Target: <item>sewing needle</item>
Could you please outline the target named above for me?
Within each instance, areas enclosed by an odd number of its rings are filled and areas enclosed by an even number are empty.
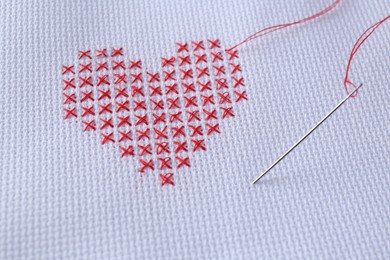
[[[268,168],[259,176],[251,183],[254,184],[258,181],[283,159],[293,150],[304,140],[316,129],[328,118],[340,107],[360,88],[364,85],[362,84],[361,84],[356,88],[338,104],[320,121],[299,140],[278,159]]]

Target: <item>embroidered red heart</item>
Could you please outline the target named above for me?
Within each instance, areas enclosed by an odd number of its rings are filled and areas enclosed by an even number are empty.
[[[186,43],[177,43],[177,52],[175,56],[162,59],[161,68],[155,72],[146,71],[139,60],[126,60],[123,48],[113,48],[109,51],[105,49],[80,51],[78,64],[67,66],[62,66],[65,119],[74,119],[82,125],[85,131],[99,131],[102,136],[102,144],[113,143],[118,146],[122,157],[128,156],[135,157],[139,163],[139,172],[160,171],[161,185],[168,184],[175,185],[172,179],[174,172],[183,167],[190,167],[190,156],[193,152],[206,150],[205,140],[211,135],[220,133],[220,120],[234,116],[233,105],[247,98],[237,50],[227,51],[221,48],[219,39]]]

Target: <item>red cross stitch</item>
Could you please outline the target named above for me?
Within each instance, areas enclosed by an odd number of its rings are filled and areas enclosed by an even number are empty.
[[[122,142],[126,140],[130,141],[134,140],[131,137],[131,132],[130,130],[128,131],[119,131],[120,136],[119,141],[120,142]]]
[[[107,103],[109,104],[101,105],[100,106],[100,110],[99,115],[103,114],[104,113],[112,113],[111,107],[111,103]]]
[[[100,101],[106,98],[109,99],[111,99],[110,90],[111,89],[104,90],[100,89],[98,90],[100,94],[98,98],[99,102]]]
[[[92,72],[92,67],[91,69],[92,63],[87,63],[89,64],[80,64],[80,68],[81,67],[79,71],[79,73],[83,73],[81,72],[86,71]]]
[[[63,82],[65,83],[64,90],[67,90],[69,88],[73,88],[75,89],[76,87],[74,83],[74,80],[76,79],[73,78],[69,80],[65,80],[64,78]]]
[[[75,74],[74,70],[74,66],[68,66],[62,65],[62,75],[63,75],[68,73]]]
[[[158,95],[162,95],[161,88],[160,86],[155,86],[157,87],[151,86],[149,86],[150,92],[150,96]]]
[[[165,158],[157,158],[160,162],[159,170],[160,168],[160,170],[167,169],[172,169],[170,161],[171,161],[171,158],[167,157]]]
[[[97,85],[99,86],[103,84],[108,85],[110,84],[108,80],[108,75],[103,75],[101,76],[97,76],[97,81],[98,79]]]
[[[79,87],[81,88],[88,85],[91,86],[93,86],[92,81],[91,83],[92,79],[90,75],[89,77],[80,77],[81,82]]]
[[[169,150],[169,143],[167,142],[157,142],[156,145],[156,151],[157,155],[159,155],[163,153],[167,153],[171,152]]]
[[[142,64],[140,60],[136,60],[138,61],[130,61],[130,69],[135,69],[139,68],[137,69],[142,69]]]
[[[177,162],[177,168],[180,168],[184,166],[190,167],[189,158],[189,157],[182,158],[177,156],[176,158]]]
[[[176,127],[172,127],[173,135],[173,137],[177,137],[181,136],[185,137],[184,126],[180,126]]]
[[[113,70],[119,69],[122,68],[120,69],[125,69],[125,66],[124,61],[112,61],[113,63]]]
[[[123,56],[123,48],[117,48],[119,49],[113,48],[112,51],[112,55],[111,55],[112,57],[119,56]]]
[[[81,102],[83,102],[89,100],[94,101],[94,99],[92,95],[93,95],[93,92],[91,91],[82,91],[82,97]]]
[[[134,150],[132,145],[128,145],[130,146],[124,147],[120,146],[120,148],[122,152],[121,158],[122,157],[127,156],[134,156]]]
[[[150,139],[149,134],[150,130],[148,127],[147,129],[143,131],[141,130],[137,130],[137,134],[139,134],[138,138],[138,142],[139,141],[143,139],[148,139],[148,140]]]
[[[187,152],[188,152],[187,146],[187,142],[186,141],[180,142],[181,141],[176,141],[174,142],[175,146],[175,153],[179,153],[180,151]]]
[[[164,107],[163,100],[157,100],[159,101],[152,100],[151,101],[153,105],[153,109],[156,110],[160,109],[164,109]]]
[[[107,57],[107,50],[105,47],[104,49],[96,50],[96,56],[99,58],[103,57]]]
[[[233,103],[239,103],[248,99],[243,72],[236,49],[224,50],[220,40],[205,40],[177,43],[176,53],[161,58],[160,68],[154,71],[143,67],[142,61],[126,57],[124,48],[107,48],[79,51],[73,65],[61,65],[62,85],[63,90],[62,99],[65,119],[82,118],[73,122],[81,125],[83,131],[97,131],[102,139],[97,140],[103,144],[111,143],[120,151],[121,157],[129,157],[129,164],[137,164],[138,171],[142,173],[149,171],[154,174],[159,171],[169,171],[169,173],[158,173],[162,184],[174,185],[173,175],[182,168],[191,167],[190,156],[196,155],[198,151],[205,151],[208,139],[217,134],[221,134],[225,118],[234,117]],[[185,178],[182,174],[177,176],[181,178]]]
[[[203,41],[197,41],[199,42],[195,41],[192,41],[193,46],[193,50],[196,51],[201,50],[205,50],[204,46]]]
[[[77,115],[75,109],[76,111],[76,108],[66,109],[65,107],[64,111],[65,109],[65,119],[67,119],[73,117],[77,117]]]
[[[76,97],[75,93],[73,93],[69,95],[68,96],[65,92],[64,95],[65,99],[64,104],[71,103],[76,103]]]
[[[174,64],[176,60],[175,57],[172,57],[168,59],[166,58],[162,58],[162,67],[166,67],[169,66],[174,67]]]
[[[183,43],[176,43],[178,48],[177,51],[178,53],[183,52],[183,51],[188,52],[188,45],[187,43],[181,44]]]
[[[108,142],[113,142],[113,143],[115,142],[113,138],[113,134],[112,132],[107,134],[102,134],[103,137],[102,144],[104,144]]]
[[[169,174],[160,174],[161,182],[161,186],[164,186],[166,184],[174,185],[174,183],[172,179],[173,175],[172,173],[167,173]]]
[[[206,54],[194,54],[196,58],[196,59],[195,63],[197,64],[201,62],[207,63],[207,61]]]
[[[123,116],[125,117],[118,116],[119,121],[118,126],[119,127],[126,125],[131,126],[130,120],[130,116]],[[126,102],[128,102],[127,100]]]
[[[102,118],[100,119],[102,124],[100,128],[101,130],[106,128],[109,127],[113,128],[115,126],[112,123],[112,118],[109,118],[107,119]]]
[[[82,112],[82,117],[85,117],[87,115],[95,115],[95,112],[93,111],[94,107],[92,106],[88,107],[82,106],[83,114]]]
[[[89,50],[85,51],[81,51],[80,49],[79,54],[79,59],[85,58],[92,59],[91,55],[90,57],[90,53],[91,51]]]
[[[146,171],[144,170],[151,169],[149,170],[154,170],[153,160],[151,159],[147,161],[142,159],[140,159],[141,167],[138,171],[142,173]]]
[[[90,129],[94,131],[96,130],[95,124],[95,120],[92,120],[88,121],[82,121],[82,122],[85,126],[83,130],[84,131],[88,131]]]
[[[146,154],[148,154],[152,155],[151,149],[151,145],[149,144],[143,145],[139,144],[138,146],[139,150],[139,155],[142,156]]]

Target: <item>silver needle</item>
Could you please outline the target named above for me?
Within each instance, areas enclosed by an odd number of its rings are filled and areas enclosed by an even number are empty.
[[[283,159],[294,149],[305,139],[328,118],[341,106],[360,88],[364,85],[362,84],[361,84],[355,89],[337,105],[320,121],[310,130],[298,141],[288,150],[278,159],[268,168],[259,176],[251,183],[254,184],[258,181]]]

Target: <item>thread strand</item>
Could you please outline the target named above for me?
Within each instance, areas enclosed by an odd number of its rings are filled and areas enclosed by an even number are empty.
[[[341,1],[342,0],[337,0],[334,2],[329,6],[319,12],[315,14],[300,20],[289,23],[276,25],[262,29],[262,30],[256,32],[245,39],[239,43],[226,50],[226,51],[230,51],[246,43],[259,37],[261,37],[273,32],[289,27],[295,25],[301,24],[317,18],[329,12],[337,6]]]

